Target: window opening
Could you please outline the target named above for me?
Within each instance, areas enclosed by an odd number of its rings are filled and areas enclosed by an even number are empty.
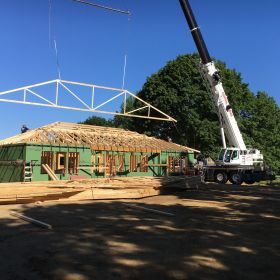
[[[58,173],[65,173],[66,163],[66,153],[64,152],[58,152],[60,153],[56,153],[56,168],[55,172]]]
[[[239,158],[239,154],[237,150],[234,150],[232,153],[231,159],[234,160],[238,160]]]
[[[97,170],[99,173],[103,173],[105,170],[105,164],[104,166],[105,162],[105,155],[101,154],[99,154],[97,158]]]
[[[76,152],[69,152],[68,155],[68,173],[71,174],[78,174],[79,169],[78,171],[78,169],[80,160],[80,153]],[[65,160],[65,158],[64,157],[63,164]]]
[[[226,162],[230,162],[231,154],[232,154],[232,150],[227,150],[226,152],[224,161]]]
[[[138,165],[137,160],[137,155],[130,155],[130,160],[129,171],[132,172],[137,172],[137,163]]]
[[[50,151],[42,151],[41,158],[41,174],[47,174],[46,170],[42,167],[43,164],[47,164],[51,169],[53,169],[53,165],[54,159],[53,155],[54,153]]]
[[[146,155],[142,156],[141,155],[140,164],[140,172],[148,172],[148,156]]]
[[[117,172],[124,172],[125,170],[125,158],[124,154],[121,154],[117,155],[117,161],[118,163],[117,168]]]
[[[174,157],[172,156],[168,156],[168,172],[170,173],[174,172]]]
[[[111,177],[116,175],[116,155],[108,154],[106,156],[106,174],[104,174]]]

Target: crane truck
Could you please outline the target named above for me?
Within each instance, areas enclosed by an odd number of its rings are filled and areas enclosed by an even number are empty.
[[[233,111],[223,87],[221,76],[219,71],[216,67],[214,62],[211,58],[194,15],[192,9],[188,0],[179,0],[181,6],[200,57],[199,69],[203,79],[208,89],[210,96],[216,107],[220,125],[220,130],[222,142],[222,148],[214,166],[203,166],[203,180],[207,182],[212,182],[225,183],[229,180],[233,184],[242,184],[243,182],[250,184],[262,180],[272,180],[274,176],[265,165],[262,153],[257,149],[251,148],[247,148],[245,144],[241,133],[235,118]]]

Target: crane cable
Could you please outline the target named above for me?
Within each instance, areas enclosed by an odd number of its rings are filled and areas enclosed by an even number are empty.
[[[57,43],[55,35],[55,27],[53,23],[52,25],[52,11],[53,9],[52,4],[52,0],[49,0],[49,46],[51,47],[53,43],[56,59],[56,68],[58,79],[61,80],[61,72],[60,68],[58,52]]]
[[[128,58],[128,47],[130,36],[131,30],[131,26],[130,21],[131,23],[131,18],[132,14],[129,12],[127,18],[127,29],[124,35],[124,61],[123,72],[122,85],[122,89],[126,88],[125,87],[126,75],[127,64]],[[129,10],[126,8],[128,7],[125,7],[128,12]]]
[[[81,0],[72,0],[72,1],[88,5],[93,6],[95,7],[104,9],[119,13],[128,14],[126,15],[131,15],[131,12],[128,10],[123,10],[110,7],[102,5],[92,3],[87,1]]]
[[[54,40],[54,45],[56,57],[56,60],[57,72],[59,80],[61,80],[61,73],[59,61],[58,56],[57,44],[55,38]]]
[[[126,72],[127,60],[127,52],[124,57],[124,63],[123,72],[122,85],[122,89],[124,89],[125,85]]]

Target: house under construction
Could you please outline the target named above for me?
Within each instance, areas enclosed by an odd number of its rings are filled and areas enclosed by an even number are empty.
[[[123,129],[61,122],[56,122],[0,141],[0,182],[38,181],[74,179],[123,176],[161,176],[181,174],[189,174],[193,168],[194,154],[199,151],[170,142],[165,141]]]

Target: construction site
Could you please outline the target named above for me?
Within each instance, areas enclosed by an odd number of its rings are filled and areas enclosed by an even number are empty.
[[[234,114],[225,91],[224,82],[215,60],[209,54],[192,9],[188,0],[179,0],[174,9],[186,21],[200,60],[195,62],[199,76],[186,76],[195,86],[189,89],[183,87],[179,69],[176,73],[178,86],[171,81],[171,75],[163,78],[164,82],[171,85],[179,101],[156,95],[155,87],[146,85],[154,100],[125,89],[127,54],[125,57],[121,87],[100,86],[94,83],[82,83],[62,79],[56,39],[53,40],[56,55],[57,79],[0,91],[0,104],[9,104],[18,110],[25,106],[40,108],[40,117],[34,114],[32,128],[23,125],[20,133],[8,133],[0,142],[0,279],[7,280],[80,280],[103,279],[235,279],[280,279],[279,261],[280,257],[280,207],[280,178],[276,168],[266,163],[266,154],[257,146],[245,145],[249,138],[243,134],[244,126]],[[179,106],[185,102],[194,107],[208,102],[201,99],[199,104],[182,97],[183,91],[199,94],[198,85],[210,96],[211,110],[215,110],[217,126],[212,125],[211,130],[219,133],[219,152],[214,160],[209,153],[203,154],[206,149],[195,135],[198,115],[159,108],[156,100],[165,100],[168,104],[174,102]],[[113,7],[116,3],[70,0],[75,7],[86,7],[88,12],[93,9],[110,15],[127,16],[129,22],[134,11]],[[108,115],[114,119],[101,118],[104,124],[82,122],[69,121],[70,117],[45,124],[56,116],[55,109],[90,116],[97,114]],[[48,0],[48,18],[49,40],[52,36],[52,19],[55,1]],[[173,116],[181,118],[180,114],[194,122],[192,129],[183,124]],[[165,92],[158,81],[164,69],[155,74],[159,91]],[[200,136],[208,135],[209,148],[215,141],[208,131]],[[136,119],[141,129],[133,127],[131,119]],[[157,127],[158,132],[148,131],[152,127]],[[85,21],[82,14],[80,22]]]

